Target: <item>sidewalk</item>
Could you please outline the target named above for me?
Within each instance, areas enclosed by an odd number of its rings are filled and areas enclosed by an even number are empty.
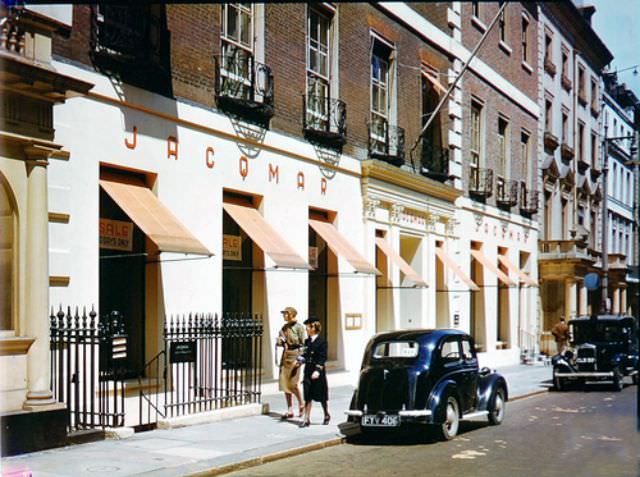
[[[48,477],[60,476],[103,475],[111,477],[138,475],[171,476],[204,473],[214,475],[296,454],[301,452],[338,444],[343,441],[337,425],[345,420],[344,412],[350,403],[354,384],[343,384],[353,377],[354,373],[335,373],[329,375],[331,424],[326,426],[322,425],[322,411],[319,403],[314,403],[311,428],[298,429],[299,417],[283,422],[279,417],[285,408],[282,394],[263,394],[263,402],[268,403],[271,410],[269,414],[174,429],[143,432],[123,440],[110,440],[55,449],[2,459],[2,476],[22,470],[31,471],[32,475]],[[520,366],[498,369],[508,381],[510,400],[548,390],[552,370],[547,366]],[[272,392],[273,386],[267,384],[265,391]]]

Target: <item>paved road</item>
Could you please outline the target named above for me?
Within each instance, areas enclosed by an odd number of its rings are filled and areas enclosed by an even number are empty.
[[[397,436],[391,439],[378,437],[326,449],[229,474],[231,476],[350,476],[412,476],[416,475],[494,477],[504,476],[561,477],[577,476],[640,477],[640,435],[636,430],[636,386],[629,386],[621,393],[614,392],[607,386],[596,386],[585,391],[579,390],[563,393],[550,393],[509,403],[505,421],[501,426],[491,427],[480,421],[468,422],[461,427],[461,434],[451,442],[439,442],[420,436]]]

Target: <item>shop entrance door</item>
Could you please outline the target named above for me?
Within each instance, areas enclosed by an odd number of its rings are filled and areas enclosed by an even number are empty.
[[[145,253],[145,235],[107,194],[100,190],[100,214],[101,238],[99,268],[99,308],[101,316],[116,311],[121,314],[125,325],[125,332],[128,336],[125,378],[136,378],[144,368],[145,348],[145,298],[146,294],[145,277],[146,258]]]
[[[249,237],[227,212],[223,212],[223,285],[222,289],[223,295],[223,314],[230,313],[252,313],[253,244]]]

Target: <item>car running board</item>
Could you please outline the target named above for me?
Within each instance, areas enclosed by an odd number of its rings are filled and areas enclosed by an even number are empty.
[[[489,413],[489,412],[485,410],[483,411],[478,411],[465,414],[462,417],[462,419],[469,419],[479,417],[486,417]]]

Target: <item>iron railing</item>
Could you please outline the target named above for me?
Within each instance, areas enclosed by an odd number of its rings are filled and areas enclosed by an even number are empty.
[[[525,214],[532,215],[538,212],[539,206],[539,194],[537,190],[531,190],[527,189],[525,181],[521,183],[520,202],[520,209],[521,213]]]
[[[169,317],[164,324],[164,348],[145,367],[145,376],[140,376],[139,423],[144,427],[152,427],[161,418],[169,418],[209,411],[225,407],[260,402],[261,394],[262,348],[263,325],[261,316],[247,313],[227,313],[220,319],[217,314],[193,314]]]
[[[469,191],[470,195],[486,199],[493,194],[493,169],[488,169],[476,167],[471,167],[469,170]]]
[[[496,201],[499,206],[506,207],[512,207],[518,204],[518,183],[516,180],[500,178],[497,179],[496,196]]]
[[[124,322],[122,317],[117,311],[98,319],[96,311],[92,310],[87,314],[85,307],[81,315],[76,307],[74,314],[69,307],[65,313],[61,307],[57,313],[51,312],[50,322],[51,386],[54,396],[58,401],[66,404],[69,411],[67,427],[71,431],[101,427],[102,428],[124,426],[124,383],[127,337],[124,332]]]
[[[346,103],[338,99],[331,98],[330,95],[323,96],[321,95],[307,94],[302,96],[303,100],[303,129],[306,136],[315,141],[339,145],[343,145],[346,140]]]
[[[421,158],[421,170],[422,174],[432,179],[443,182],[449,179],[449,149],[434,146],[433,142],[429,139],[423,138],[421,146],[421,150],[420,154]]]
[[[372,116],[371,121],[367,122],[369,139],[368,143],[369,157],[373,159],[380,159],[395,165],[399,166],[403,164],[405,155],[404,147],[405,141],[405,133],[403,128],[390,125],[386,119],[380,116]]]
[[[240,49],[232,49],[224,54],[214,56],[215,74],[215,81],[214,88],[218,107],[230,113],[237,114],[246,118],[261,121],[267,121],[274,115],[274,82],[271,70],[267,65],[257,62],[252,54]]]

